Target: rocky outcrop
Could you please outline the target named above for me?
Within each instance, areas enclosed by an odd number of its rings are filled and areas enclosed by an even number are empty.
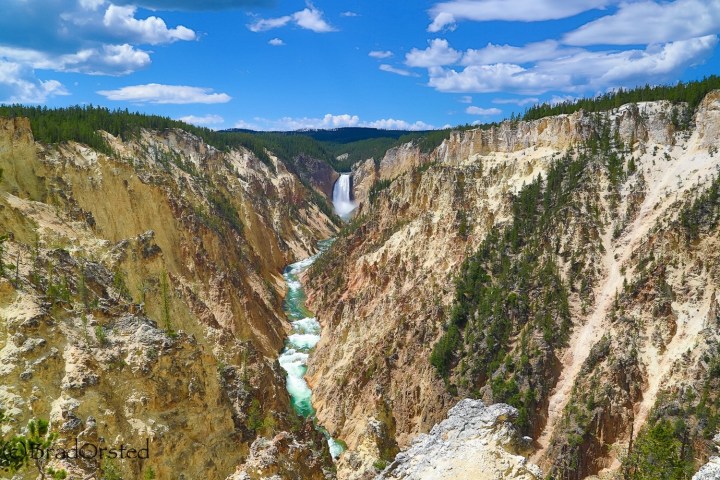
[[[355,164],[352,169],[353,181],[353,194],[355,199],[359,201],[367,200],[371,188],[378,177],[375,160],[371,158]]]
[[[539,467],[528,463],[523,455],[530,449],[530,438],[521,438],[512,423],[517,415],[517,410],[509,405],[497,404],[486,406],[479,400],[464,399],[457,403],[448,413],[448,418],[433,427],[429,434],[419,434],[407,449],[398,454],[394,461],[376,479],[447,479],[470,478],[480,480],[494,480],[509,479],[538,480],[543,478]]]
[[[260,437],[252,443],[248,459],[230,476],[225,480],[250,480],[295,478],[311,480],[323,480],[333,476],[326,459],[321,455],[322,445],[325,441],[324,437],[314,429],[312,422],[308,421],[304,426],[302,435],[298,435],[287,432],[282,432],[271,438]]]
[[[716,480],[720,479],[720,457],[715,456],[711,457],[709,461],[701,467],[699,471],[692,477],[692,480]]]
[[[716,456],[712,456],[700,469],[692,478],[692,480],[716,480],[720,479],[720,457]],[[716,449],[720,450],[720,434],[716,434],[713,439]]]
[[[717,148],[717,139],[720,138],[720,91],[715,91],[708,94],[701,103],[698,109],[698,116],[702,119],[697,126],[697,134],[699,138],[699,148]]]

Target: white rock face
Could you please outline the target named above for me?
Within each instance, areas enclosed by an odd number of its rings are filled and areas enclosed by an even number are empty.
[[[692,480],[720,480],[720,457],[714,456],[709,459],[707,463],[701,467],[699,471],[692,477]],[[717,433],[713,439],[717,449],[720,450],[720,433]]]
[[[505,404],[495,404],[486,407],[481,400],[464,399],[449,411],[447,419],[434,426],[428,435],[420,434],[407,450],[398,454],[394,462],[375,479],[421,479],[425,480],[458,479],[494,480],[509,479],[535,480],[542,478],[542,472],[536,465],[528,463],[525,457],[518,453],[527,448],[528,440],[521,438],[511,420],[517,416],[517,409]]]
[[[692,480],[716,480],[720,479],[720,457],[714,456],[709,459],[709,460],[692,478]]]

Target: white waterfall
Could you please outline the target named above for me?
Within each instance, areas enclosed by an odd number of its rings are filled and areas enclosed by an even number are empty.
[[[346,220],[350,217],[352,211],[356,208],[356,204],[351,200],[352,181],[350,174],[341,174],[337,181],[335,183],[333,190],[333,205],[337,214],[342,218]]]

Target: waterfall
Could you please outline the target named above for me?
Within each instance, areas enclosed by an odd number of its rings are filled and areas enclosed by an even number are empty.
[[[333,189],[333,205],[337,214],[342,218],[346,220],[350,217],[352,212],[357,207],[352,199],[352,179],[351,174],[341,174],[337,181],[335,183]]]

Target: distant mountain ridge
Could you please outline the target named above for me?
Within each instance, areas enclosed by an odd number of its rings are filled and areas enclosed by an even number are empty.
[[[341,127],[332,129],[302,129],[291,131],[269,131],[265,132],[246,129],[240,129],[234,128],[220,131],[229,133],[236,132],[263,134],[263,133],[287,135],[301,135],[310,137],[321,142],[329,142],[345,144],[370,139],[385,138],[398,139],[406,135],[426,133],[432,131],[389,130],[366,127]]]

